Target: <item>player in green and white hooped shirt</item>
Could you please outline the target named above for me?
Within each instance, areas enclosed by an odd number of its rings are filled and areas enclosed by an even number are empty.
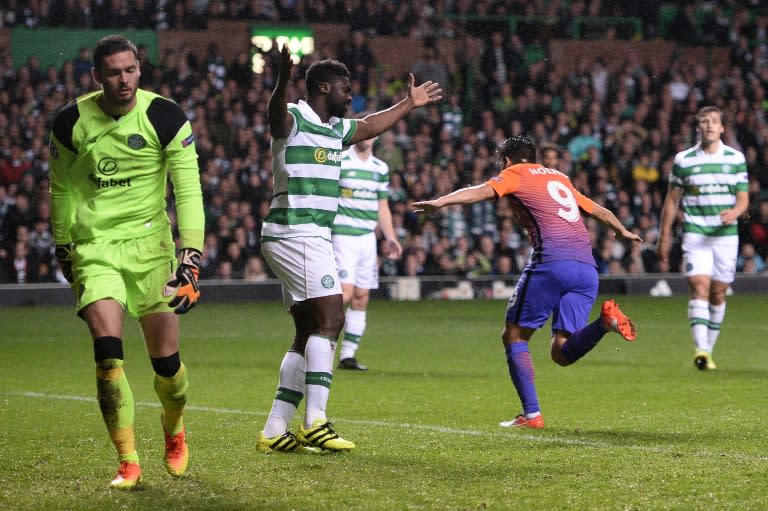
[[[343,301],[331,243],[331,227],[337,211],[342,146],[372,138],[389,128],[413,109],[440,100],[442,92],[439,85],[428,81],[416,88],[412,74],[406,97],[391,107],[356,120],[343,119],[352,99],[349,72],[341,62],[329,59],[314,63],[307,70],[305,80],[307,100],[289,104],[287,94],[292,65],[291,56],[287,46],[282,47],[279,63],[278,80],[268,105],[268,121],[272,138],[274,188],[270,211],[262,227],[262,248],[264,257],[283,285],[284,301],[294,320],[295,334],[291,347],[282,360],[277,392],[268,418],[257,443],[257,449],[263,452],[296,450],[297,446],[335,450],[350,450],[355,444],[339,437],[326,417],[326,406],[330,390],[335,344],[344,323]],[[304,419],[297,436],[289,431],[289,425],[301,400],[306,393],[306,409]]]
[[[358,362],[355,356],[366,327],[370,290],[378,288],[378,260],[376,226],[380,227],[387,257],[394,259],[401,257],[402,248],[395,234],[388,199],[389,166],[373,155],[374,139],[359,142],[342,154],[339,207],[332,231],[332,240],[342,288],[344,305],[348,305],[345,315],[345,327],[339,355],[339,369],[364,370],[369,369]]]
[[[712,354],[726,310],[726,291],[734,279],[738,249],[738,220],[747,210],[749,204],[747,171],[744,154],[720,141],[724,128],[722,112],[717,107],[708,106],[699,110],[696,116],[696,126],[700,140],[698,145],[676,154],[668,190],[661,215],[661,227],[657,250],[662,271],[669,271],[668,259],[672,241],[672,229],[678,213],[678,205],[682,200],[684,269],[689,287],[688,318],[695,347],[694,364],[701,370],[716,369]]]
[[[135,446],[133,397],[123,366],[123,319],[126,310],[139,320],[155,376],[154,386],[162,405],[161,420],[166,440],[165,465],[170,475],[181,476],[187,468],[188,453],[182,416],[187,396],[187,374],[179,354],[179,314],[193,308],[199,296],[197,278],[204,231],[204,216],[197,158],[191,126],[182,109],[175,102],[138,88],[140,69],[135,44],[121,36],[109,36],[98,41],[93,52],[94,66],[91,74],[103,89],[80,97],[56,113],[51,136],[51,215],[56,248],[56,257],[75,294],[78,315],[85,320],[92,337],[96,368],[97,396],[105,423],[119,456],[119,470],[110,486],[122,489],[135,488],[142,474]],[[181,247],[178,266],[166,202],[168,176],[173,184]]]

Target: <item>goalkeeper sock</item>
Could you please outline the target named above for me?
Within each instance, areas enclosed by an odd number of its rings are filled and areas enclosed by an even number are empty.
[[[720,332],[721,325],[725,315],[726,309],[726,302],[719,305],[709,304],[709,311],[708,336],[708,342],[709,352],[712,353]]]
[[[332,379],[332,367],[334,355],[334,347],[331,340],[325,337],[313,334],[308,339],[305,350],[306,364],[306,408],[304,424],[307,429],[318,419],[326,420],[326,407],[329,396]]]
[[[154,388],[163,408],[163,422],[167,432],[172,436],[174,436],[182,431],[183,427],[183,421],[182,416],[184,412],[187,399],[188,382],[186,368],[181,362],[178,370],[172,377],[162,376],[156,373],[154,376]]]
[[[359,346],[360,341],[365,331],[366,325],[366,310],[354,310],[348,307],[345,317],[345,321],[344,334],[340,349],[339,359],[353,358]]]
[[[561,352],[569,362],[574,363],[593,349],[606,333],[601,317],[571,335],[569,339],[562,345]]]
[[[271,410],[262,433],[267,437],[271,438],[283,434],[288,431],[289,425],[304,395],[306,366],[305,357],[294,351],[288,351],[283,358],[280,369],[278,386]]]
[[[688,306],[688,316],[692,339],[697,350],[709,352],[710,348],[708,337],[708,331],[710,318],[709,305],[706,300],[690,299]]]
[[[506,356],[510,375],[523,407],[523,413],[528,414],[532,414],[540,411],[534,380],[535,374],[529,351],[527,342],[521,341],[511,343],[505,345]]]
[[[96,368],[97,380],[97,397],[103,418],[112,441],[116,448],[121,461],[139,462],[135,446],[134,425],[134,402],[132,392],[123,369],[124,360],[111,358],[99,361]]]

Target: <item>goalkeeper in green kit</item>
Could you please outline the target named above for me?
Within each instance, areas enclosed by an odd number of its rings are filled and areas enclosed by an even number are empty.
[[[190,124],[182,109],[173,101],[138,88],[140,72],[136,46],[125,37],[114,35],[98,40],[93,52],[93,77],[101,86],[101,90],[83,95],[61,109],[53,121],[50,150],[51,215],[56,245],[56,258],[75,295],[78,315],[86,322],[93,340],[98,402],[111,439],[119,454],[119,469],[111,487],[132,490],[141,479],[141,469],[134,436],[134,400],[123,366],[123,318],[126,311],[139,321],[154,372],[154,387],[162,406],[161,421],[165,437],[165,467],[172,476],[181,476],[186,470],[189,456],[182,417],[187,397],[187,373],[179,354],[179,315],[190,310],[199,300],[198,276],[204,233],[204,216],[196,150]],[[178,262],[166,205],[167,176],[171,176],[180,240]]]

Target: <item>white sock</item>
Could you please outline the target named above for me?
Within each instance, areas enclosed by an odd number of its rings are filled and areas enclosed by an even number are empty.
[[[326,408],[333,376],[332,369],[335,347],[335,343],[327,338],[317,335],[310,335],[305,348],[306,368],[306,412],[304,420],[305,429],[311,427],[314,422],[319,419],[326,423]]]
[[[713,351],[720,332],[720,328],[724,318],[726,310],[726,304],[725,302],[719,305],[709,305],[709,311],[710,315],[709,318],[708,341],[710,354]]]
[[[355,310],[348,308],[346,312],[345,319],[344,336],[341,345],[339,359],[341,360],[354,357],[366,328],[366,310]]]
[[[688,306],[688,316],[692,338],[697,350],[700,350],[709,352],[710,347],[708,339],[709,317],[710,319],[709,305],[708,301],[704,300],[690,299]]]
[[[275,398],[263,432],[266,437],[271,438],[285,433],[289,428],[290,423],[305,392],[305,382],[306,364],[305,357],[294,351],[288,351],[281,362],[278,387]]]

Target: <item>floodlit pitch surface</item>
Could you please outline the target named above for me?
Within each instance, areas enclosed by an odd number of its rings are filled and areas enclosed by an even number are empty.
[[[729,298],[727,315],[715,355],[718,371],[696,371],[686,317],[686,298],[616,297],[620,307],[638,323],[638,340],[632,344],[611,333],[578,364],[563,369],[549,360],[549,329],[537,333],[531,344],[539,396],[546,422],[546,430],[507,430],[496,425],[520,412],[518,399],[509,378],[500,339],[505,307],[502,301],[372,303],[358,358],[372,369],[366,373],[335,371],[328,414],[340,434],[359,446],[350,454],[296,455],[261,455],[254,446],[275,392],[279,363],[293,336],[291,319],[277,303],[223,305],[202,303],[182,320],[182,355],[190,374],[189,408],[186,417],[191,455],[189,474],[178,480],[166,475],[162,462],[163,439],[151,370],[135,321],[126,321],[126,371],[135,396],[137,441],[144,472],[140,490],[126,493],[107,488],[118,466],[95,400],[93,356],[85,325],[67,308],[0,308],[0,509],[80,510],[131,509],[237,510],[345,509],[374,510],[576,509],[593,510],[714,509],[765,510],[768,484],[768,296],[738,295]]]

